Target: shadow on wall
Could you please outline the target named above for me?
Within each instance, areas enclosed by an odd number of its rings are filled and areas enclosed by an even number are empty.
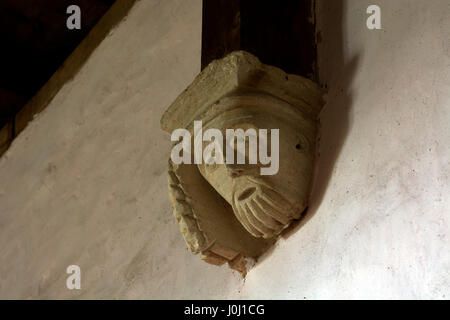
[[[320,115],[321,126],[317,154],[314,183],[308,210],[298,222],[291,225],[283,234],[283,238],[287,238],[295,233],[312,218],[320,207],[331,178],[334,168],[348,133],[351,121],[351,111],[353,99],[351,87],[359,59],[359,55],[349,58],[344,56],[345,31],[345,10],[346,0],[319,0],[316,8],[317,30],[319,80],[321,85],[327,89],[326,103]]]

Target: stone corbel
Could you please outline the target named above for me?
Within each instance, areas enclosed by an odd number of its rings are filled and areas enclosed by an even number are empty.
[[[210,164],[181,163],[176,165],[169,159],[168,182],[173,212],[189,250],[195,254],[200,254],[204,261],[216,265],[227,264],[245,275],[247,259],[256,259],[272,245],[283,230],[300,217],[307,206],[312,182],[318,126],[318,115],[322,107],[322,89],[312,81],[297,75],[289,75],[277,68],[262,64],[255,56],[243,51],[236,51],[220,60],[215,60],[205,68],[167,110],[161,120],[162,129],[170,133],[179,128],[191,133],[193,155],[195,142],[194,121],[202,121],[203,129],[214,128],[224,132],[228,129],[279,129],[278,151],[279,155],[279,167],[274,175],[261,175],[261,164],[250,165]]]

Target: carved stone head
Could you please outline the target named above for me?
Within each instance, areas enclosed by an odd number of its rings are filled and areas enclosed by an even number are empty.
[[[294,220],[299,218],[307,206],[313,171],[317,130],[317,117],[321,107],[321,90],[315,83],[299,76],[285,74],[282,70],[262,64],[257,58],[248,53],[239,51],[211,63],[177,99],[166,112],[161,120],[162,128],[170,133],[177,129],[184,129],[191,134],[190,149],[192,155],[196,153],[195,148],[206,150],[212,141],[217,142],[219,132],[224,139],[212,153],[216,161],[205,161],[189,164],[169,165],[169,190],[177,219],[188,246],[193,253],[202,252],[205,261],[217,264],[228,262],[237,269],[242,269],[243,257],[256,257],[265,251],[274,241],[276,236]],[[244,148],[244,152],[235,152],[240,142]],[[201,131],[196,130],[196,124],[200,120],[202,125]],[[214,139],[206,133],[215,132]],[[240,128],[242,134],[233,136]],[[256,145],[259,149],[250,148]],[[181,209],[180,203],[186,206]]]

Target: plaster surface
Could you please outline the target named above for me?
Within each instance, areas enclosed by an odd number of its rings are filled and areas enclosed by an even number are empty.
[[[318,23],[322,41],[319,45],[321,81],[329,87],[328,102],[321,115],[322,132],[318,170],[308,217],[277,243],[276,248],[263,257],[243,281],[237,272],[208,265],[189,253],[172,215],[166,185],[166,172],[170,137],[159,128],[159,119],[166,108],[200,71],[201,25],[201,2],[197,0],[144,1],[137,2],[123,22],[102,42],[76,76],[62,88],[50,104],[15,140],[0,162],[0,298],[269,298],[305,299],[326,298],[448,298],[450,294],[450,60],[450,6],[447,0],[378,0],[382,13],[382,30],[371,31],[366,28],[366,9],[373,1],[358,0],[336,1],[320,0]],[[67,290],[65,269],[72,264],[80,265],[82,271],[81,290]]]

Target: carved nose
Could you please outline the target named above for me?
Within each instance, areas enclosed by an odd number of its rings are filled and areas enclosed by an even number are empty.
[[[232,178],[236,178],[242,175],[245,170],[244,169],[242,166],[234,165],[228,165],[226,166],[229,172],[229,174]]]
[[[256,190],[256,189],[254,186],[243,191],[238,197],[238,201],[242,201],[250,197]]]

